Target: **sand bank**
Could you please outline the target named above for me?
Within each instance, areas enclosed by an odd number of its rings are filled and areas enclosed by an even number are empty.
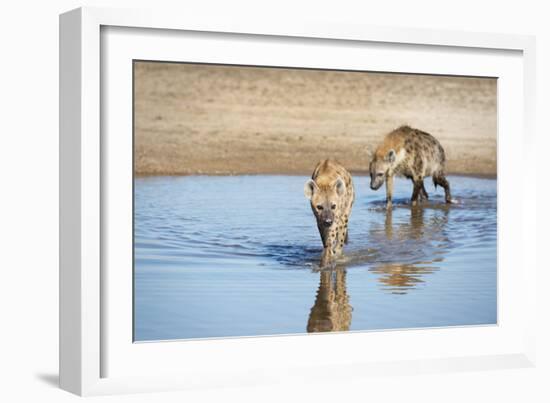
[[[352,172],[365,172],[368,168],[367,147],[375,147],[386,133],[405,123],[428,132],[439,139],[446,151],[448,173],[488,176],[496,176],[497,119],[496,108],[497,83],[495,79],[287,69],[239,67],[137,62],[134,67],[135,87],[135,175],[240,174],[310,174],[318,160],[330,157],[338,160]]]

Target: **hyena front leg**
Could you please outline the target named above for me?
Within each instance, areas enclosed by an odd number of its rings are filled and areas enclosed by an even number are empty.
[[[344,222],[340,222],[338,225],[337,231],[338,233],[336,241],[335,249],[335,253],[337,256],[341,254],[343,249],[344,243],[347,243],[347,226]]]
[[[321,261],[320,264],[321,268],[328,266],[333,260],[334,256],[334,252],[333,252],[332,248],[324,248],[323,253],[321,257]]]
[[[413,192],[411,198],[411,202],[412,206],[416,206],[418,204],[419,198],[422,188],[422,180],[417,178],[418,179],[413,179]]]
[[[345,234],[344,243],[347,244],[348,244],[349,238],[348,231],[346,227]]]
[[[386,201],[386,208],[391,210],[392,206],[393,186],[393,175],[387,175],[386,180],[386,196],[387,194]]]
[[[343,215],[343,226],[345,229],[345,231],[344,244],[348,244],[349,239],[348,226],[349,217],[349,213],[347,213]],[[352,201],[349,208],[349,212],[351,212],[351,206],[353,205],[353,201]]]
[[[337,234],[335,230],[331,228],[330,230],[324,233],[323,241],[324,247],[323,253],[321,259],[321,265],[322,267],[326,266],[331,263],[335,256],[335,247],[337,239]]]
[[[420,201],[427,200],[429,199],[428,194],[426,190],[424,185],[424,181],[422,181],[422,183],[420,195]]]

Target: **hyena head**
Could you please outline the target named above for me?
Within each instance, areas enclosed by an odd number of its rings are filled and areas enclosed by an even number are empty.
[[[384,156],[375,155],[372,159],[369,167],[371,180],[370,185],[371,189],[376,190],[380,188],[384,182],[385,179],[388,172],[393,166],[396,158],[396,154],[394,150],[390,149]]]
[[[312,179],[306,182],[304,189],[305,196],[310,200],[312,210],[316,218],[319,228],[329,228],[337,221],[340,208],[344,201],[344,197],[346,189],[346,185],[342,179],[338,178],[334,183],[328,186],[319,187],[316,182]]]

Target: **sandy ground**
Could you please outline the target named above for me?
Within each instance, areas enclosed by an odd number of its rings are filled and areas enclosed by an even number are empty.
[[[135,87],[135,174],[140,175],[277,173],[309,175],[318,161],[330,157],[337,159],[352,172],[368,171],[367,147],[375,147],[386,133],[403,124],[407,124],[430,133],[440,140],[447,153],[447,173],[496,176],[497,115],[496,110],[497,79],[308,70],[136,62],[134,67]]]

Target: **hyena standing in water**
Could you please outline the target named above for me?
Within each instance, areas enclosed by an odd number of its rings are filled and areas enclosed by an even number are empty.
[[[310,180],[305,183],[304,190],[305,195],[310,201],[312,210],[317,222],[317,226],[324,246],[321,262],[321,266],[327,265],[342,253],[343,245],[348,241],[348,223],[355,195],[351,176],[347,170],[337,162],[328,159],[317,164]]]
[[[445,189],[445,203],[451,203],[451,197],[450,186],[445,176],[445,152],[438,140],[428,133],[407,126],[403,126],[388,134],[381,145],[377,148],[370,162],[371,189],[378,190],[386,180],[387,208],[392,208],[393,180],[394,175],[404,176],[413,181],[413,191],[411,199],[412,205],[416,205],[420,200],[429,198],[424,186],[423,179],[431,175],[435,186],[440,185]]]

